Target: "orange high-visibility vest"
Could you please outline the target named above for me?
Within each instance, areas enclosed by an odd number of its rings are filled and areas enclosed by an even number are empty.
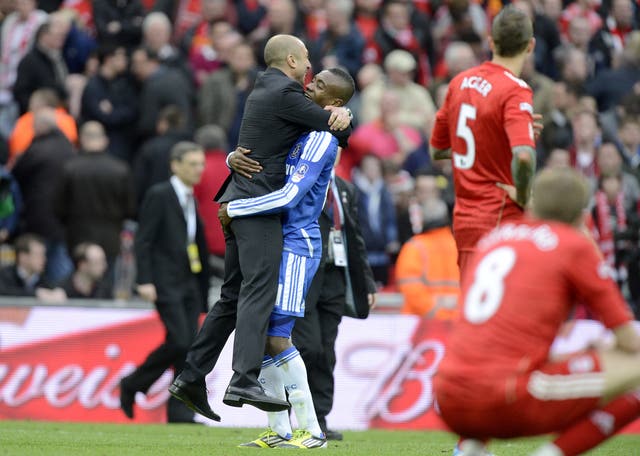
[[[399,254],[395,267],[396,283],[404,298],[403,306],[401,310],[402,314],[411,314],[440,319],[453,319],[458,316],[460,291],[459,284],[459,272],[457,264],[457,249],[450,227],[442,227],[414,236],[404,244]]]

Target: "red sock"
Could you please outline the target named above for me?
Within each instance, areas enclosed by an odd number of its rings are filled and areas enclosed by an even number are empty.
[[[553,443],[562,451],[565,456],[571,456],[578,455],[596,446],[613,435],[619,430],[640,416],[640,399],[637,394],[629,393],[615,399],[602,408],[594,410],[588,416],[569,427],[560,434]]]

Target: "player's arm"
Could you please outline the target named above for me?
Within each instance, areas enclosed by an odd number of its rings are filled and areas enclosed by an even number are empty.
[[[536,152],[534,148],[530,146],[517,146],[512,148],[513,157],[511,165],[513,178],[515,189],[515,200],[521,207],[525,207],[530,197],[532,184],[536,169]]]
[[[316,182],[329,156],[334,156],[328,152],[337,148],[337,139],[327,132],[312,132],[306,142],[295,170],[288,175],[287,181],[281,189],[259,197],[241,199],[230,202],[226,207],[227,214],[230,218],[272,214],[281,212],[294,208]]]
[[[431,159],[434,160],[450,159],[452,156],[451,148],[443,149],[438,149],[434,147],[431,147],[430,150]]]
[[[640,336],[633,322],[628,322],[612,330],[615,338],[616,346],[619,350],[635,353],[640,352]]]

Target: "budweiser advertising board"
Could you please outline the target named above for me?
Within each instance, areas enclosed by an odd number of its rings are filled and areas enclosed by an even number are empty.
[[[23,419],[57,421],[128,422],[119,408],[118,380],[133,370],[164,337],[163,329],[154,312],[150,310],[30,307],[0,307],[0,419]],[[446,324],[403,315],[372,315],[366,320],[343,319],[336,347],[337,363],[334,407],[327,420],[333,428],[344,429],[390,428],[397,429],[445,429],[433,409],[432,378],[443,355],[449,328]],[[265,426],[265,415],[252,407],[236,408],[224,406],[220,400],[231,376],[231,340],[224,349],[217,366],[207,379],[210,404],[222,417],[222,423],[204,422],[218,426]],[[165,404],[168,397],[167,388],[174,374],[168,371],[152,387],[147,395],[137,394],[135,410],[135,422],[165,422]],[[579,321],[554,345],[557,352],[571,351],[604,334],[604,330],[597,322]],[[633,432],[640,432],[640,424],[627,429]]]

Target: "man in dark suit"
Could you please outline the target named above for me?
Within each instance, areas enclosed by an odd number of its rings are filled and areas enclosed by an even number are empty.
[[[334,390],[334,380],[333,373],[336,363],[335,344],[342,315],[366,319],[370,308],[374,306],[376,301],[376,287],[372,271],[367,260],[366,248],[358,225],[357,208],[357,194],[355,186],[336,176],[331,184],[325,206],[319,220],[322,237],[322,259],[305,300],[305,317],[297,320],[294,327],[292,339],[294,344],[299,350],[306,365],[309,384],[317,417],[321,428],[329,440],[342,440],[342,434],[327,428],[326,417],[332,409]],[[346,265],[334,254],[331,240],[338,236],[346,248]]]
[[[199,313],[206,311],[208,276],[207,249],[203,226],[197,212],[192,188],[200,179],[204,169],[205,157],[202,148],[195,143],[181,142],[174,146],[171,156],[171,167],[173,175],[169,181],[157,184],[149,190],[141,206],[135,244],[138,271],[137,282],[137,291],[142,298],[154,303],[166,331],[165,341],[147,356],[146,360],[131,374],[121,380],[120,406],[127,417],[132,418],[135,393],[139,391],[146,392],[168,367],[173,366],[175,373],[181,372],[188,349],[196,336]],[[193,422],[193,413],[171,397],[167,405],[168,422]]]
[[[278,277],[282,250],[282,230],[280,214],[241,218],[234,220],[226,234],[225,277],[220,299],[209,313],[187,357],[184,370],[170,387],[170,392],[198,412],[210,418],[218,416],[208,406],[204,378],[213,368],[231,332],[236,328],[232,366],[234,373],[223,400],[226,405],[239,407],[246,403],[268,411],[277,411],[290,407],[287,402],[266,395],[258,382],[264,351],[269,317],[276,301]],[[290,35],[277,35],[270,39],[265,49],[265,59],[270,67],[257,79],[255,87],[247,100],[240,132],[239,145],[251,151],[251,157],[261,164],[252,171],[259,173],[249,179],[244,173],[233,172],[219,193],[218,201],[227,202],[243,198],[265,195],[283,187],[285,182],[285,161],[290,148],[302,133],[311,130],[333,130],[341,145],[345,146],[349,133],[350,116],[346,108],[336,108],[331,113],[321,108],[303,94],[303,80],[310,67],[307,50],[302,41]]]

